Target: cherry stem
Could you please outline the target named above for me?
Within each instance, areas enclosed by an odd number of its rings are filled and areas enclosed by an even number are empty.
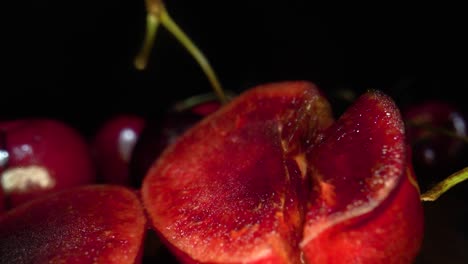
[[[151,14],[148,14],[146,19],[147,23],[147,27],[145,37],[145,41],[144,39],[143,45],[139,53],[136,57],[134,62],[135,66],[138,70],[142,70],[146,68],[151,51],[152,46],[153,46],[156,34],[158,28],[160,23],[159,18]]]
[[[142,50],[135,60],[135,65],[139,70],[145,69],[150,52],[151,46],[153,45],[154,39],[159,22],[181,43],[197,62],[207,77],[213,88],[216,95],[221,103],[225,104],[228,100],[216,75],[205,55],[201,51],[180,27],[176,24],[167,11],[162,1],[163,0],[146,0],[146,6],[148,14],[147,25],[147,36],[145,39],[145,43]]]
[[[423,194],[420,197],[422,201],[434,201],[438,199],[441,195],[450,189],[454,186],[468,179],[468,167],[454,173],[441,182],[440,182],[431,189]]]

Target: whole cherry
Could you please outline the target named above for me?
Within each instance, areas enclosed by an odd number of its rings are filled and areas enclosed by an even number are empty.
[[[49,192],[65,189],[75,186],[89,184],[95,182],[95,170],[90,154],[88,144],[78,131],[65,123],[57,120],[47,119],[25,119],[0,123],[0,185],[4,193],[6,208],[12,208],[26,201],[37,197]]]
[[[130,185],[129,170],[129,166],[134,147],[140,136],[140,134],[145,126],[146,122],[144,117],[134,114],[121,114],[112,117],[107,120],[99,127],[91,144],[93,158],[94,158],[98,175],[98,181],[106,183],[125,185]]]
[[[467,165],[463,158],[467,152],[466,144],[468,143],[467,132],[468,127],[466,115],[453,104],[439,100],[433,99],[410,105],[402,111],[406,126],[407,139],[412,148],[414,165],[423,189],[441,180],[457,170]]]

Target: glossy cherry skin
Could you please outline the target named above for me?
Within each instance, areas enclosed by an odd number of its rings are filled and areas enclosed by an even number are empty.
[[[134,148],[146,123],[145,119],[141,116],[133,114],[125,114],[115,116],[106,121],[98,130],[92,143],[92,154],[95,161],[99,182],[124,185],[128,186],[130,184],[129,173],[129,165]]]
[[[4,154],[0,171],[1,186],[4,193],[7,208],[12,208],[26,201],[37,197],[49,192],[65,189],[75,186],[89,184],[95,182],[95,171],[87,142],[77,130],[61,121],[48,119],[29,119],[0,123],[1,149]]]
[[[459,138],[467,136],[467,118],[457,107],[450,103],[436,100],[431,100],[415,104],[410,106],[403,111],[403,115],[406,125],[407,141],[411,144],[415,169],[423,185],[429,185],[439,181],[446,177],[450,174],[466,165],[462,159],[464,152],[466,155],[466,143]]]

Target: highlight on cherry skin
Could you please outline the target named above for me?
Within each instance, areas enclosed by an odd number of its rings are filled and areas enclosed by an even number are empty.
[[[139,139],[141,134],[145,127],[147,120],[142,116],[135,114],[118,114],[107,119],[97,130],[91,143],[91,152],[95,165],[97,173],[97,181],[101,183],[116,184],[130,186],[130,164],[135,146]]]
[[[95,182],[95,171],[88,144],[80,133],[76,129],[61,121],[49,119],[25,119],[21,120],[4,121],[0,122],[0,185],[3,193],[1,202],[5,209],[10,209],[24,202],[41,196],[46,193]]]
[[[467,148],[468,141],[467,132],[468,123],[466,115],[452,103],[434,99],[415,103],[403,108],[402,114],[406,124],[406,130],[408,142],[413,150],[413,163],[417,172],[420,176],[418,180],[423,190],[440,181],[455,170],[463,168],[466,164],[463,158],[468,149]]]

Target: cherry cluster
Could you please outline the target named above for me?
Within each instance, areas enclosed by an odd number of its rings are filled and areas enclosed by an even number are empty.
[[[26,202],[53,192],[67,189],[78,186],[92,184],[116,184],[130,187],[139,188],[146,172],[153,162],[166,146],[172,143],[182,133],[205,116],[216,110],[220,105],[216,100],[205,96],[205,101],[198,100],[196,105],[187,106],[183,109],[171,109],[159,118],[150,122],[147,118],[134,114],[121,114],[113,116],[98,127],[92,140],[88,140],[73,126],[57,119],[35,118],[0,122],[1,143],[0,150],[1,193],[0,208],[4,211],[12,209]]]
[[[220,103],[209,93],[174,104],[173,108],[153,120],[134,114],[123,114],[115,115],[97,127],[93,138],[89,140],[71,125],[57,119],[35,118],[1,122],[0,171],[0,216],[5,218],[0,221],[5,228],[9,221],[24,220],[23,224],[30,226],[34,220],[22,215],[21,210],[33,211],[35,209],[20,209],[30,207],[45,207],[52,202],[54,208],[49,212],[29,212],[31,218],[39,218],[45,214],[51,214],[53,218],[61,217],[63,212],[57,211],[60,205],[54,203],[54,199],[59,199],[59,203],[68,203],[79,206],[85,211],[105,209],[98,207],[90,209],[88,204],[80,199],[89,199],[89,203],[106,204],[106,199],[94,197],[91,190],[95,188],[105,193],[109,192],[109,198],[118,198],[130,190],[137,192],[147,171],[163,150],[175,141],[177,137],[194,124],[220,107]],[[10,238],[5,232],[12,231],[0,228],[1,237],[0,241],[2,257],[15,257],[17,249],[11,250],[12,245],[6,245]],[[121,189],[114,186],[121,186],[127,189]],[[87,198],[87,190],[91,196]],[[73,197],[75,192],[78,197]],[[125,199],[135,198],[130,196]]]
[[[217,233],[225,229],[205,226],[227,222],[234,225],[254,217],[254,222],[263,223],[260,227],[245,226],[247,231],[232,229],[229,240],[254,238],[241,252],[250,252],[248,258],[256,258],[262,244],[249,248],[271,231],[256,232],[257,228],[273,228],[263,222],[275,206],[274,194],[290,196],[285,227],[275,230],[287,233],[285,239],[300,244],[294,234],[306,224],[304,233],[312,237],[319,231],[319,238],[310,240],[302,250],[308,254],[329,246],[326,256],[308,255],[309,259],[317,258],[318,262],[332,260],[337,256],[332,249],[349,249],[348,238],[328,241],[330,234],[321,234],[321,226],[343,220],[355,222],[354,215],[373,208],[371,201],[390,205],[380,205],[373,220],[368,219],[366,230],[354,231],[359,236],[369,237],[369,228],[376,228],[389,237],[388,231],[381,225],[398,220],[378,210],[399,211],[408,218],[396,228],[401,233],[396,237],[408,250],[396,256],[398,260],[412,260],[419,248],[422,229],[405,229],[409,222],[422,226],[419,196],[412,186],[417,182],[410,165],[396,158],[405,153],[404,140],[397,144],[394,140],[402,137],[398,111],[389,98],[379,92],[363,96],[334,124],[327,101],[319,95],[308,95],[316,90],[301,82],[264,85],[240,96],[223,108],[214,95],[191,98],[176,105],[159,118],[151,121],[135,115],[119,115],[108,120],[97,129],[94,138],[89,142],[70,126],[57,120],[37,119],[1,122],[2,147],[1,174],[2,192],[0,226],[2,256],[15,262],[58,259],[85,263],[91,259],[127,263],[161,257],[161,242],[178,247],[169,254],[183,261],[187,254],[198,259],[213,259],[205,252],[224,252],[227,258],[247,258],[232,249],[202,246],[195,251],[189,251],[196,245],[183,242],[203,233],[223,244]],[[463,115],[450,105],[433,102],[429,102],[403,110],[407,139],[416,166],[442,169],[448,162],[438,157],[455,159],[463,149],[466,123]],[[266,259],[295,258],[295,247],[273,251]],[[272,182],[265,186],[266,177],[277,181],[282,178],[281,165],[285,162],[294,162],[286,166],[289,177],[298,182]],[[235,216],[243,211],[251,212],[251,205],[239,200],[239,191],[245,199],[260,199],[253,215]],[[313,174],[312,190],[301,190],[305,174]],[[406,185],[390,179],[401,176],[406,165],[410,174],[402,179],[410,180]],[[147,232],[145,210],[152,221],[155,232]],[[206,209],[214,205],[218,208],[230,207],[220,215]],[[386,165],[368,175],[368,165],[377,166],[384,161]],[[218,172],[210,176],[199,171],[208,168]],[[353,154],[361,146],[367,150],[358,157]],[[180,136],[196,125],[196,129],[177,142]],[[235,174],[234,181],[216,178]],[[277,161],[279,150],[285,155],[283,162]],[[382,245],[373,242],[359,250]],[[271,145],[277,138],[284,146]],[[222,220],[227,211],[236,214]],[[391,117],[377,124],[377,118]],[[142,189],[142,183],[146,176],[150,178]],[[114,261],[119,256],[130,261]],[[216,139],[227,133],[229,139]],[[394,198],[389,192],[402,192]],[[148,205],[143,210],[140,199]],[[222,195],[211,188],[224,190]],[[219,161],[215,163],[211,155],[215,155]],[[240,191],[241,186],[253,189]],[[187,238],[180,235],[189,233],[193,234]],[[265,187],[274,193],[264,193]],[[193,209],[201,204],[205,209]],[[182,212],[182,216],[176,216],[173,212]],[[246,237],[243,232],[255,232]],[[46,243],[45,248],[34,243]],[[185,200],[190,195],[198,198]],[[303,216],[301,210],[310,210]],[[75,252],[77,247],[86,251]],[[28,241],[37,241],[26,246]],[[212,117],[220,109],[224,110]]]
[[[261,84],[234,96],[227,96],[203,55],[172,20],[161,0],[146,1],[148,12],[148,35],[134,65],[142,70],[146,65],[156,29],[161,24],[177,37],[199,63],[214,88],[214,93],[190,98],[176,104],[164,114],[150,120],[138,115],[118,115],[101,124],[90,141],[67,123],[50,119],[29,119],[0,122],[0,263],[151,263],[169,256],[164,262],[208,263],[412,263],[420,252],[424,233],[424,213],[421,199],[433,199],[431,194],[420,196],[452,173],[453,168],[463,167],[467,139],[466,116],[453,105],[438,101],[425,102],[400,110],[394,100],[382,91],[372,90],[360,95],[339,117],[335,118],[327,93],[308,81],[289,81]],[[448,180],[449,185],[441,185],[432,192],[439,196],[454,184]],[[454,182],[466,179],[466,172],[462,170],[452,178]]]

